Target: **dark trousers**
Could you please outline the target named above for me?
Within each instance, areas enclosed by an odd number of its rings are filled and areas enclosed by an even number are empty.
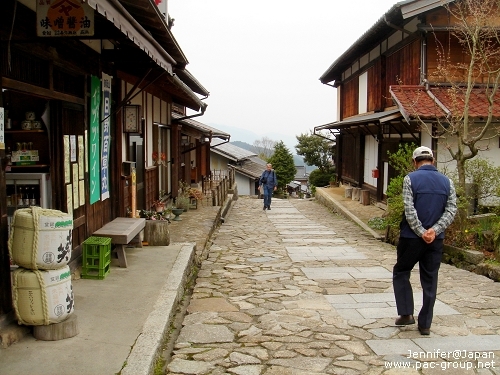
[[[442,258],[443,240],[434,240],[432,244],[427,244],[420,238],[400,238],[397,248],[397,261],[393,269],[393,285],[398,315],[414,315],[414,306],[413,293],[410,281],[411,272],[416,263],[419,262],[420,280],[423,291],[423,304],[418,317],[418,323],[421,328],[430,328],[433,316],[433,310],[436,298],[438,279],[438,273]]]
[[[263,185],[264,189],[263,188],[264,196],[264,205],[265,207],[270,208],[271,202],[271,198],[273,193],[274,187],[270,187],[266,185]]]

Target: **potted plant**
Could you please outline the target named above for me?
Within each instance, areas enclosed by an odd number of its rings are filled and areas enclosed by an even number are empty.
[[[175,204],[177,209],[178,208],[185,210],[183,211],[188,211],[189,207],[189,198],[190,197],[182,195],[184,196],[178,196]]]
[[[181,180],[180,182],[179,180],[179,186],[178,195],[175,202],[177,208],[181,208],[185,210],[183,211],[188,211],[189,207],[189,200],[190,202],[189,193],[190,189],[191,189],[187,183]]]
[[[152,206],[156,212],[160,213],[164,211],[165,207],[165,202],[164,202],[160,200],[157,200],[153,202]]]

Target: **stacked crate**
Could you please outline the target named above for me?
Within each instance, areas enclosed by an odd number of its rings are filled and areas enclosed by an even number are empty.
[[[111,238],[107,237],[99,237],[93,236],[84,241],[83,245],[82,278],[89,279],[97,279],[102,280],[110,273],[111,253]]]

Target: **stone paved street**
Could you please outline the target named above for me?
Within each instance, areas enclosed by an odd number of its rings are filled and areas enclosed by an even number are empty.
[[[356,224],[332,212],[314,200],[273,200],[271,211],[262,211],[262,200],[240,197],[235,203],[225,221],[215,232],[207,259],[202,262],[188,309],[166,374],[308,375],[320,374],[500,374],[500,285],[487,278],[443,264],[441,268],[435,316],[430,336],[420,336],[416,326],[394,327],[396,311],[392,288],[391,273],[395,258],[395,247],[377,240]],[[420,306],[421,292],[416,269],[412,276],[417,312]]]

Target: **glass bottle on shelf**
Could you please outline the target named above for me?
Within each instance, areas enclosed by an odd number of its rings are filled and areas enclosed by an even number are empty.
[[[30,191],[30,200],[29,202],[31,206],[36,206],[37,202],[35,191],[35,186],[31,186]]]
[[[17,189],[17,206],[23,206],[24,204],[24,190],[23,186],[19,185]]]
[[[7,192],[6,190],[7,197],[6,195],[7,206],[13,206],[13,195],[14,197],[13,186],[11,185],[7,185],[6,188]]]
[[[30,205],[30,201],[29,194],[30,191],[28,186],[26,186],[25,189],[24,197],[23,198],[23,202],[24,206],[28,206]]]

